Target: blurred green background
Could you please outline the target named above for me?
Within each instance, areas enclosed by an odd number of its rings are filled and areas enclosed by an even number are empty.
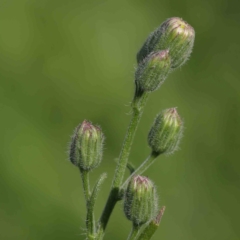
[[[240,125],[240,108],[239,53],[240,31],[239,2],[225,0],[193,1],[181,0],[94,1],[68,0],[0,0],[0,104],[1,118],[0,131],[2,136],[0,141],[0,239],[13,240],[38,240],[47,239],[70,240],[85,239],[83,234],[85,211],[82,187],[78,170],[68,162],[67,147],[74,128],[85,119],[101,125],[106,137],[105,153],[102,165],[92,173],[92,184],[101,172],[108,172],[108,179],[104,184],[97,203],[96,215],[100,215],[106,199],[115,167],[115,160],[118,155],[130,117],[130,104],[134,89],[133,81],[136,53],[150,32],[166,19],[173,16],[178,16],[189,22],[196,30],[196,38],[194,50],[190,60],[185,66],[171,74],[160,90],[152,94],[140,124],[130,158],[137,166],[147,156],[150,150],[147,144],[146,137],[155,116],[160,110],[176,106],[185,123],[185,132],[180,151],[169,157],[162,156],[146,173],[157,184],[160,197],[160,204],[167,206],[160,228],[153,239],[216,240],[240,240],[239,220],[240,208],[240,163],[239,159]],[[131,223],[125,219],[122,209],[122,204],[118,203],[107,229],[106,240],[124,240],[130,231]]]

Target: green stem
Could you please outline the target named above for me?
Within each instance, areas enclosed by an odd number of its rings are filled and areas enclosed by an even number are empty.
[[[136,175],[140,175],[150,167],[154,162],[159,155],[160,154],[151,153],[143,163],[133,172],[123,184],[121,187],[121,189],[125,187],[126,187],[126,186],[132,177]]]
[[[103,235],[111,214],[116,204],[119,199],[119,192],[124,176],[128,161],[128,159],[133,141],[137,128],[143,112],[143,109],[146,104],[147,98],[148,100],[149,93],[144,93],[140,93],[142,94],[136,93],[132,105],[132,112],[133,110],[132,116],[127,132],[125,136],[120,154],[117,165],[112,185],[108,199],[99,221],[98,226],[98,239],[102,239]]]
[[[135,170],[135,167],[131,164],[133,163],[128,162],[127,165],[127,167],[131,175]]]
[[[139,231],[140,227],[133,224],[132,229],[129,235],[127,240],[134,240],[137,235]]]
[[[98,224],[97,240],[101,240],[103,238],[105,229],[109,220],[111,214],[118,200],[117,198],[119,190],[116,188],[112,189],[111,190],[108,199],[102,214]]]
[[[80,171],[82,180],[84,193],[86,202],[86,206],[87,204],[87,203],[89,199],[91,194],[90,191],[89,175],[89,171],[84,170],[80,168],[79,167]]]
[[[108,174],[104,173],[102,174],[101,174],[94,187],[93,188],[90,199],[89,198],[89,203],[88,207],[91,213],[92,212],[93,212],[95,206],[96,200],[100,190],[100,187],[105,179],[106,179],[107,175]]]
[[[87,213],[86,219],[87,235],[89,240],[90,240],[94,239],[95,231],[95,225],[94,214],[91,208],[90,203],[91,193],[90,188],[89,175],[89,171],[84,170],[80,168],[80,171],[82,179],[83,186],[86,203]]]
[[[99,178],[92,190],[91,196],[88,202],[87,215],[87,221],[89,221],[93,223],[94,224],[95,223],[94,218],[94,209],[97,197],[99,193],[100,187],[105,179],[106,179],[107,175],[106,173],[103,173]],[[93,225],[92,232],[89,232],[88,236],[88,240],[92,239],[95,240],[96,240],[96,236],[97,237],[95,233],[95,226]],[[91,227],[90,225],[89,227]]]
[[[142,111],[139,111],[135,109],[134,108],[132,118],[129,125],[127,133],[124,140],[121,152],[119,158],[113,182],[113,188],[118,188],[121,184],[123,180],[127,164],[130,151],[135,133],[136,133],[137,127],[142,114]]]

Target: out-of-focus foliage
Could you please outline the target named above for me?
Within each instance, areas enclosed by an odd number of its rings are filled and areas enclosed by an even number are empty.
[[[239,2],[226,0],[192,1],[183,0],[139,1],[23,0],[0,0],[0,131],[1,135],[0,142],[0,239],[13,240],[66,240],[85,239],[83,233],[85,210],[82,187],[78,170],[67,161],[67,146],[74,128],[84,119],[88,119],[101,126],[106,136],[103,164],[92,173],[92,184],[101,172],[108,171],[108,178],[98,199],[96,213],[98,217],[106,199],[115,167],[115,161],[119,153],[124,134],[129,121],[130,104],[134,89],[133,79],[137,52],[148,35],[166,19],[175,16],[181,17],[192,25],[196,31],[195,46],[190,61],[180,69],[171,74],[159,90],[151,95],[138,130],[130,159],[136,165],[140,164],[150,151],[147,145],[147,135],[155,115],[161,110],[176,106],[185,123],[185,132],[180,151],[171,156],[161,158],[145,173],[157,184],[160,195],[160,205],[166,205],[167,208],[160,227],[153,239],[214,240],[240,240],[239,220],[240,180],[239,144],[240,140],[240,108],[239,53],[240,31]],[[122,204],[118,204],[108,226],[106,240],[124,240],[130,230],[130,222],[125,219]]]

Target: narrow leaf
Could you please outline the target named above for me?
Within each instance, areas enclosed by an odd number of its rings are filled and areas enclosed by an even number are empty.
[[[161,219],[164,213],[166,207],[164,207],[166,206],[162,207],[159,213],[156,218],[149,222],[146,227],[145,227],[141,233],[136,239],[137,240],[150,240],[158,228],[160,224]]]
[[[101,174],[99,178],[95,184],[92,191],[89,202],[88,203],[88,209],[91,213],[90,208],[93,211],[95,204],[100,188],[100,187],[105,179],[106,179],[107,175],[108,174],[105,173]]]

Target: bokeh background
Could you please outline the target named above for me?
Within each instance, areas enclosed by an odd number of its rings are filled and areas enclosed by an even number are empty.
[[[82,187],[78,170],[68,162],[67,147],[74,128],[86,118],[101,126],[106,136],[104,159],[101,166],[91,174],[92,184],[102,172],[108,172],[108,179],[104,184],[97,203],[96,215],[99,216],[106,200],[115,168],[115,164],[130,117],[130,103],[134,90],[134,69],[136,65],[136,53],[149,33],[169,17],[178,16],[189,22],[196,29],[196,40],[194,50],[190,60],[185,66],[171,74],[160,90],[152,94],[145,111],[137,133],[130,158],[135,165],[140,164],[150,151],[147,145],[146,137],[155,116],[161,110],[171,107],[177,107],[185,122],[185,132],[180,151],[169,157],[162,156],[146,173],[157,185],[160,196],[160,205],[167,206],[160,228],[153,239],[216,240],[240,240],[239,220],[240,210],[240,161],[239,157],[240,127],[240,82],[239,53],[240,31],[239,3],[227,0],[191,1],[184,0],[120,1],[107,0],[103,1],[59,0],[0,0],[0,171],[0,239],[7,240],[66,240],[83,240],[85,211]],[[126,238],[132,225],[125,219],[122,209],[122,204],[118,203],[107,229],[106,240],[121,240]]]

